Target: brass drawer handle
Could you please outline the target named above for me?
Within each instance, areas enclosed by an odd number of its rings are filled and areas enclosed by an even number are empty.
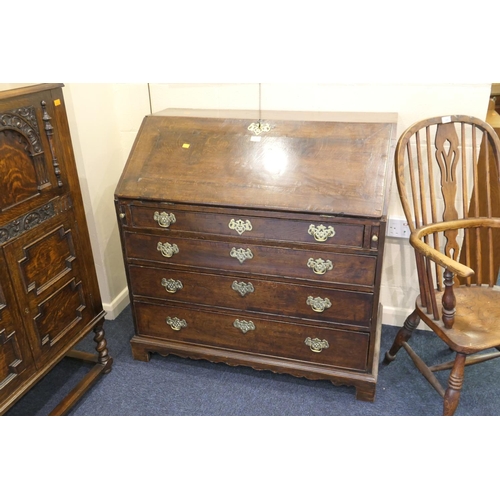
[[[311,224],[308,230],[308,234],[313,236],[316,241],[320,242],[324,242],[329,238],[335,236],[335,231],[332,226],[326,227],[322,224],[317,227],[313,224]]]
[[[230,256],[237,259],[240,263],[241,265],[245,260],[249,259],[253,259],[253,255],[250,249],[247,248],[246,250],[242,248],[237,249],[233,247],[230,252]]]
[[[179,253],[179,249],[177,245],[176,244],[164,243],[158,242],[157,249],[159,251],[160,251],[163,257],[170,258],[175,254]]]
[[[333,269],[333,265],[331,261],[330,260],[326,260],[326,261],[320,258],[316,259],[310,258],[307,263],[307,267],[312,269],[315,274],[322,275],[326,273],[328,271]]]
[[[251,321],[242,320],[236,319],[233,324],[234,327],[238,329],[245,335],[248,331],[255,330],[255,326],[253,322]]]
[[[167,317],[166,322],[172,329],[172,330],[177,331],[181,330],[181,328],[183,328],[187,327],[187,325],[186,321],[182,319],[182,320],[176,317],[172,318],[171,317]]]
[[[164,289],[169,293],[175,293],[183,288],[183,283],[179,280],[175,280],[171,278],[167,280],[168,279],[164,278],[161,281],[161,285],[166,288]]]
[[[154,221],[157,221],[159,226],[164,228],[168,228],[171,224],[176,222],[176,218],[174,214],[170,213],[170,214],[165,213],[167,212],[162,212],[160,213],[156,211],[154,214]]]
[[[247,221],[240,220],[236,221],[232,218],[228,225],[229,228],[236,231],[239,235],[243,234],[246,231],[250,231],[252,230],[252,226],[250,222],[251,221],[245,220]]]
[[[311,306],[312,310],[316,312],[322,312],[326,309],[331,307],[331,301],[327,298],[324,299],[320,297],[312,298],[314,297],[310,296],[307,299],[306,304],[310,306]]]
[[[309,337],[305,339],[305,344],[310,347],[311,351],[318,353],[322,352],[323,349],[329,348],[329,342],[325,340],[321,340],[317,338],[312,339]]]
[[[255,290],[253,285],[249,281],[249,283],[233,281],[231,288],[236,291],[239,292],[242,297],[249,293],[253,293]]]

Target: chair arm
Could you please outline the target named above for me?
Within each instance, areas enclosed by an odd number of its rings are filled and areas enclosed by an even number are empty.
[[[495,227],[500,228],[500,218],[471,218],[460,220],[443,222],[425,225],[411,232],[410,239],[410,244],[414,247],[416,251],[430,259],[445,268],[450,270],[459,276],[465,278],[475,274],[474,270],[454,260],[422,241],[425,236],[437,232],[443,232],[447,230],[456,230],[464,228],[477,227]]]

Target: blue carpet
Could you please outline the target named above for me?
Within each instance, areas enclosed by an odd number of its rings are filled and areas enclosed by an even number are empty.
[[[375,403],[356,401],[353,387],[333,386],[329,381],[314,381],[262,371],[170,356],[166,357],[154,354],[148,364],[132,359],[129,341],[133,334],[131,311],[129,306],[114,321],[106,321],[105,326],[109,352],[114,359],[113,370],[100,379],[68,414],[74,416],[237,416],[436,416],[442,413],[442,400],[419,373],[403,349],[391,365],[380,365]],[[76,360],[65,359],[58,365],[6,414],[11,416],[30,415],[47,415],[65,394],[88,369],[88,365]],[[464,388],[456,415],[500,415],[500,359],[467,368]],[[446,356],[449,352],[434,335],[420,330],[413,337],[411,343],[420,355],[436,346],[440,355]],[[380,359],[390,346],[397,331],[397,327],[383,326]],[[90,336],[78,345],[81,350],[93,351],[93,342]],[[436,374],[445,385],[448,371]]]

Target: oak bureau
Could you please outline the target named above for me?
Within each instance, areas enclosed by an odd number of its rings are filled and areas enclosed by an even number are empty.
[[[337,385],[355,386],[357,399],[374,401],[377,378],[381,323],[379,297],[388,195],[388,169],[394,145],[396,122],[395,114],[272,112],[226,111],[174,109],[151,115],[144,119],[115,192],[115,199],[135,327],[131,345],[134,359],[148,361],[151,353],[168,354],[263,369],[311,379],[327,379]]]

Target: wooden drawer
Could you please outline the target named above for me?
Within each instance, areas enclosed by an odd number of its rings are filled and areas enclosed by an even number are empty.
[[[368,327],[370,323],[373,299],[373,294],[332,289],[255,279],[242,279],[241,277],[198,273],[168,269],[162,269],[134,266],[129,267],[132,293],[136,296],[143,296],[219,307],[224,308],[264,313]]]
[[[273,320],[263,316],[246,314],[226,313],[216,311],[206,312],[178,305],[168,304],[163,306],[144,303],[136,301],[134,305],[138,335],[193,345],[203,345],[275,357],[286,358],[362,371],[366,369],[369,343],[368,333],[313,327],[300,323],[287,323]],[[167,324],[168,318],[176,329],[176,323],[181,323],[180,330],[175,330]],[[250,330],[246,331],[244,325],[250,325]]]
[[[287,219],[264,217],[253,214],[228,214],[181,210],[176,206],[168,207],[164,205],[152,206],[142,206],[130,205],[132,227],[140,229],[160,229],[169,232],[190,232],[215,235],[240,237],[244,239],[301,243],[347,247],[363,248],[365,225],[361,223],[354,223],[338,222],[337,218],[316,216],[305,220],[294,219],[292,215]]]
[[[141,260],[167,264],[175,266],[182,266],[229,271],[247,274],[257,274],[270,276],[298,278],[326,283],[373,287],[375,278],[376,264],[376,256],[368,256],[258,245],[196,239],[179,238],[171,234],[163,236],[149,234],[124,232],[126,255],[129,260]],[[326,270],[324,274],[317,274],[314,269],[319,259],[325,263],[331,262],[331,269]],[[238,251],[247,252],[251,251],[251,257],[241,262],[238,258]],[[173,254],[169,257],[162,254],[162,247],[168,256],[168,248],[173,248]]]

